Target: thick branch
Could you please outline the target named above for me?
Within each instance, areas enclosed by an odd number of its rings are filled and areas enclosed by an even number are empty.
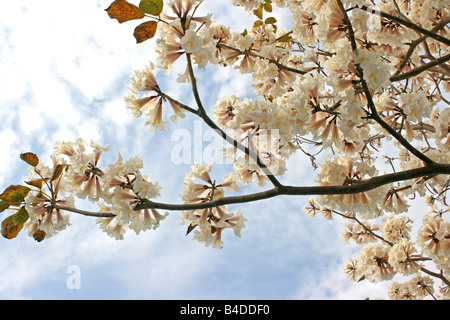
[[[429,166],[393,173],[387,174],[375,177],[350,185],[322,186],[281,186],[261,192],[246,195],[226,197],[220,198],[213,201],[197,203],[174,204],[160,203],[145,199],[142,204],[137,206],[136,210],[147,208],[151,208],[167,210],[191,210],[208,208],[231,204],[244,203],[267,199],[282,195],[327,195],[354,194],[364,192],[375,189],[381,186],[395,182],[408,180],[426,176],[434,176],[440,174],[450,174],[450,164],[434,164]]]
[[[352,52],[357,53],[357,46],[353,28],[351,24],[350,20],[344,6],[340,0],[337,0],[338,5],[344,17],[344,21],[347,26],[347,30],[349,39],[351,43]]]

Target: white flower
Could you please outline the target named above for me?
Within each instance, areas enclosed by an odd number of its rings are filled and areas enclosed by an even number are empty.
[[[419,91],[420,92],[408,93],[401,93],[398,97],[399,103],[407,117],[408,120],[413,122],[422,121],[424,117],[428,117],[431,113],[432,108],[427,99],[424,93]]]
[[[363,273],[370,282],[379,282],[385,280],[389,280],[393,277],[395,273],[393,267],[388,263],[389,252],[390,248],[379,244],[374,245],[369,245],[362,248],[360,252],[360,256],[357,264],[361,266],[361,273]]]
[[[193,53],[193,50],[198,50],[203,46],[203,42],[201,38],[202,37],[199,37],[195,31],[191,30],[186,30],[185,34],[183,36],[180,41],[181,43],[182,49],[187,53]]]
[[[373,52],[366,50],[359,50],[357,57],[355,60],[356,63],[360,63],[364,73],[364,78],[368,84],[369,88],[375,91],[387,86],[390,83],[389,78],[390,77],[388,67],[381,61],[381,57],[377,54]]]
[[[258,7],[263,3],[264,3],[264,0],[232,0],[232,4],[236,6],[243,6],[247,12],[249,12],[254,9]]]
[[[143,176],[139,174],[139,175],[136,176],[136,180],[133,183],[133,190],[139,197],[144,198],[155,198],[160,196],[161,187],[160,186],[156,181],[156,183],[150,182],[148,178]]]
[[[383,238],[391,242],[398,242],[404,239],[409,240],[410,236],[409,234],[412,228],[412,221],[408,216],[403,216],[391,215],[385,219],[380,228]]]
[[[415,261],[414,261],[412,256],[416,251],[413,245],[405,239],[404,239],[394,245],[389,252],[389,257],[388,261],[390,265],[392,265],[396,272],[406,275],[414,274],[420,269],[421,265]]]

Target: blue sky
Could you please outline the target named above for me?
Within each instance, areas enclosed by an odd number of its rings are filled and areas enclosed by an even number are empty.
[[[185,236],[185,226],[179,225],[178,212],[172,212],[158,230],[139,234],[128,233],[123,241],[117,241],[103,234],[93,219],[71,214],[72,227],[39,244],[24,233],[13,240],[0,239],[0,299],[298,299],[360,299],[385,295],[386,284],[352,283],[341,271],[346,260],[357,255],[356,247],[345,244],[341,236],[345,221],[327,221],[320,217],[310,218],[301,210],[306,197],[281,197],[231,208],[241,208],[248,221],[240,239],[230,233],[224,235],[225,249],[215,250]],[[0,188],[22,183],[26,178],[27,165],[19,159],[19,153],[32,151],[46,162],[56,140],[72,140],[82,136],[86,141],[94,140],[101,145],[110,144],[111,148],[104,161],[115,161],[119,151],[127,157],[135,155],[143,157],[146,174],[163,186],[161,201],[178,203],[184,175],[189,169],[189,164],[170,164],[170,152],[176,142],[171,140],[171,131],[152,133],[125,110],[123,98],[129,90],[125,87],[134,69],[144,67],[153,56],[152,40],[136,46],[132,33],[136,23],[130,22],[121,25],[108,17],[105,10],[112,0],[80,0],[68,7],[55,0],[17,0],[4,3],[0,14],[0,148]],[[251,95],[247,78],[238,77],[233,71],[222,68],[208,68],[206,74],[200,74],[200,90],[206,105],[212,107],[218,98],[233,93],[243,97]],[[233,29],[242,30],[253,22],[241,10],[233,9],[227,0],[206,0],[202,11],[218,13],[213,17],[222,23],[232,20]],[[299,157],[291,159],[289,174],[283,181],[292,184],[313,184],[309,159]],[[186,104],[193,105],[189,87],[173,83],[173,78],[156,73],[161,86]],[[71,290],[66,284],[71,274],[66,272],[71,265],[80,270],[80,288]],[[194,117],[188,116],[179,125],[192,131]],[[217,177],[221,177],[228,168],[218,166]]]

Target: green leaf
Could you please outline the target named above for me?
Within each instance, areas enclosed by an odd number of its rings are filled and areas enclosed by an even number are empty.
[[[277,22],[276,18],[272,17],[270,17],[265,20],[265,24],[273,24]]]
[[[9,208],[10,204],[6,202],[0,200],[0,212],[2,212]]]
[[[155,16],[159,16],[162,11],[163,7],[163,0],[141,0],[139,6],[140,9],[145,13],[147,13]]]
[[[0,195],[0,199],[7,203],[11,205],[19,205],[24,199],[27,195],[31,189],[25,186],[17,185],[11,185]]]
[[[43,186],[42,180],[32,180],[30,181],[26,181],[24,182],[28,184],[29,185],[30,185],[39,189],[42,189],[42,184]]]
[[[8,217],[2,221],[1,226],[1,232],[2,236],[8,239],[10,239],[15,238],[22,229],[24,225],[24,223],[28,220],[29,216],[27,211],[25,207],[21,207],[16,213]]]
[[[288,35],[286,35],[284,36],[279,39],[278,38],[278,42],[289,42],[293,39]]]
[[[31,166],[36,167],[39,163],[39,159],[36,154],[29,152],[25,153],[20,154],[20,158],[24,161]]]

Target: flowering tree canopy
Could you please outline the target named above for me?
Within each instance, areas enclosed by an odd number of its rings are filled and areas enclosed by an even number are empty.
[[[349,221],[342,237],[361,245],[359,257],[350,259],[343,270],[351,280],[376,282],[390,280],[398,273],[410,278],[404,283],[393,282],[387,295],[392,299],[450,298],[450,211],[446,196],[449,189],[450,159],[450,73],[449,2],[445,0],[424,1],[412,0],[232,0],[230,5],[239,6],[249,14],[249,26],[246,30],[233,31],[231,27],[217,23],[212,15],[198,16],[197,10],[205,0],[141,0],[137,6],[124,0],[115,0],[106,10],[109,17],[123,23],[133,20],[144,20],[135,28],[133,36],[138,44],[155,37],[157,59],[131,75],[125,105],[135,118],[143,117],[150,131],[167,130],[169,121],[177,125],[189,113],[197,117],[224,140],[223,157],[230,160],[232,170],[218,181],[214,172],[214,163],[195,163],[180,184],[182,188],[180,203],[163,203],[155,201],[163,191],[159,184],[143,173],[144,160],[137,157],[125,159],[120,154],[116,162],[105,165],[99,160],[109,147],[83,141],[56,141],[50,165],[31,152],[21,154],[20,158],[30,166],[27,185],[10,185],[0,196],[0,210],[13,212],[1,223],[1,234],[8,239],[15,238],[22,229],[39,243],[70,226],[69,214],[79,214],[96,218],[100,228],[108,235],[121,240],[128,231],[140,232],[157,228],[170,212],[178,212],[181,222],[194,239],[218,249],[223,247],[223,233],[232,231],[238,237],[247,220],[240,209],[232,213],[228,205],[245,203],[285,195],[310,195],[303,208],[308,215],[322,214],[327,219],[338,216]],[[251,75],[254,96],[245,98],[234,95],[221,97],[213,106],[205,106],[198,89],[198,81],[209,81],[197,75],[208,66],[235,69],[243,75]],[[189,105],[172,97],[159,85],[153,71],[157,68],[170,75],[175,63],[185,65],[185,72],[178,75],[179,86],[189,86],[196,105]],[[279,178],[289,174],[287,161],[293,154],[301,154],[316,172],[314,182],[294,186],[283,184]],[[422,197],[430,208],[421,221],[413,221],[408,215],[410,199]],[[290,29],[281,28],[273,14],[273,10],[288,10],[291,14]],[[78,207],[75,199],[86,199],[99,206],[98,211],[88,211]],[[262,190],[255,193],[241,192],[241,186],[256,184]],[[395,156],[387,156],[383,150],[394,150]]]

